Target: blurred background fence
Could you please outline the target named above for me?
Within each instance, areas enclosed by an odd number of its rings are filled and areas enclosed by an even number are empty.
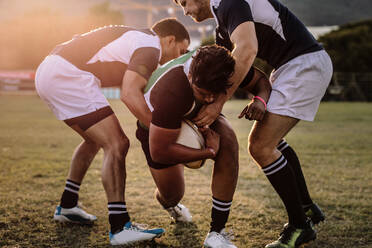
[[[372,102],[372,73],[356,73],[334,72],[332,80],[322,101],[351,101]],[[0,71],[0,93],[5,94],[36,94],[34,82],[34,78],[35,74],[34,71]],[[110,99],[120,99],[120,88],[103,88],[102,91],[105,96]],[[250,97],[244,92],[238,92],[235,94],[235,98],[243,99]]]

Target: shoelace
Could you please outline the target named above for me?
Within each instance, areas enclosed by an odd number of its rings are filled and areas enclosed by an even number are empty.
[[[230,241],[234,239],[234,235],[232,231],[231,230],[227,231],[224,230],[222,231],[215,236],[216,238],[221,240],[224,241],[228,241],[226,242],[231,243]]]
[[[283,228],[285,229],[280,233],[280,237],[279,239],[282,243],[286,243],[291,239],[292,235],[296,230],[293,226],[289,225],[287,225]]]
[[[148,225],[147,224],[133,223],[132,222],[131,228],[130,226],[129,230],[138,231],[142,231],[148,229]]]
[[[235,236],[234,238],[234,234],[232,230],[228,230],[228,231],[223,230],[221,233],[221,235],[225,237],[226,239],[230,241],[233,240],[234,240]]]
[[[181,214],[179,214],[176,210],[177,207],[181,213],[182,209],[177,205],[176,206],[168,209],[169,212],[172,217],[176,219],[177,218],[181,216]]]

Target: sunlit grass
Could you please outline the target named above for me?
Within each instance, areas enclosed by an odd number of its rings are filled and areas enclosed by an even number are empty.
[[[100,177],[102,158],[102,151],[95,159],[81,187],[80,198],[83,206],[98,217],[98,223],[91,227],[62,225],[53,222],[52,217],[54,209],[59,200],[68,170],[70,158],[75,147],[80,141],[80,137],[71,131],[64,123],[57,120],[43,102],[34,96],[0,96],[0,247],[109,247],[108,236],[107,204]],[[287,140],[298,152],[313,199],[326,211],[327,221],[318,227],[318,240],[309,247],[340,248],[371,247],[372,237],[371,225],[372,221],[372,103],[323,103],[314,123],[301,122],[288,136]],[[134,135],[135,121],[121,101],[110,101],[132,143],[127,158],[127,206],[133,220],[137,222],[165,228],[167,232],[156,244],[143,244],[136,247],[175,247],[184,248],[201,247],[209,228],[211,203],[210,182],[212,163],[199,170],[186,170],[186,193],[182,202],[189,207],[195,223],[187,225],[172,224],[165,211],[163,211],[153,197],[154,185],[139,144]],[[276,238],[286,220],[285,212],[281,202],[261,171],[255,166],[246,151],[247,137],[252,123],[245,120],[238,120],[236,117],[245,105],[245,101],[232,101],[225,106],[224,113],[230,120],[237,133],[240,144],[240,176],[228,225],[235,233],[235,244],[239,247],[263,247],[268,242]]]

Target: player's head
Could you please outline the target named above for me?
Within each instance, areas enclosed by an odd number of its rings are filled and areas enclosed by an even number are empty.
[[[170,60],[178,57],[186,52],[188,47],[190,43],[190,37],[188,32],[184,26],[180,22],[173,18],[166,18],[168,19],[163,19],[159,21],[153,25],[152,30],[159,36],[162,50],[161,58],[159,63],[163,64]]]
[[[194,96],[197,100],[207,104],[214,102],[214,101],[219,94],[226,94],[227,89],[232,85],[229,81],[229,79],[232,75],[234,71],[235,61],[230,52],[230,51],[222,47],[215,45],[200,47],[194,56],[190,66],[189,77],[193,90]]]
[[[209,18],[213,18],[213,15],[210,9],[210,0],[174,0],[174,2],[182,7],[184,12],[184,15],[188,15],[196,22],[200,22],[205,20]]]

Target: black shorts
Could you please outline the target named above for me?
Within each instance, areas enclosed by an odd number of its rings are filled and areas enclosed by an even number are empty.
[[[69,119],[63,121],[70,126],[77,125],[84,131],[85,131],[95,124],[106,118],[114,113],[111,107],[107,106],[92,112],[84,115]]]
[[[140,125],[138,121],[137,122],[136,138],[141,142],[142,149],[146,157],[147,162],[150,167],[154,169],[162,169],[177,165],[178,164],[166,164],[158,163],[153,161],[150,154],[149,141],[149,130],[146,129]]]

